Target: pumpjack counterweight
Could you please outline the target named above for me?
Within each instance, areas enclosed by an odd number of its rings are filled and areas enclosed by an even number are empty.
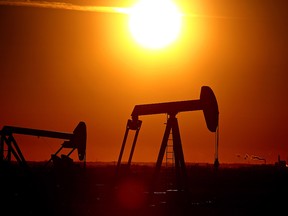
[[[127,165],[128,170],[130,167],[138,136],[142,121],[139,120],[139,116],[145,115],[166,114],[168,115],[168,119],[156,163],[155,170],[151,185],[151,194],[154,190],[155,182],[159,175],[161,166],[167,145],[169,135],[172,131],[173,148],[175,159],[175,164],[177,180],[177,184],[178,189],[188,191],[187,176],[185,161],[182,146],[178,121],[176,117],[177,113],[191,111],[202,110],[203,112],[207,127],[212,132],[216,132],[218,127],[219,115],[217,100],[211,88],[207,86],[202,86],[199,100],[194,100],[170,102],[136,105],[133,110],[131,116],[133,118],[128,120],[124,137],[121,148],[120,154],[118,160],[116,173],[118,174],[121,164],[122,157],[126,143],[129,130],[136,130]],[[218,162],[218,154],[214,160]],[[217,155],[218,153],[218,149],[216,149]]]

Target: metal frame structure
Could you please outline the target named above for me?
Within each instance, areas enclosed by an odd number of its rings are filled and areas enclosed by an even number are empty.
[[[139,132],[142,122],[138,117],[143,115],[166,114],[168,115],[168,119],[156,163],[155,174],[152,180],[152,193],[154,189],[153,185],[158,177],[165,152],[170,133],[172,130],[173,147],[177,180],[177,186],[179,190],[188,190],[187,179],[187,174],[179,128],[176,116],[178,113],[190,111],[203,110],[204,115],[207,127],[212,132],[217,132],[218,127],[219,115],[217,100],[211,88],[207,86],[201,86],[200,100],[194,100],[170,102],[138,105],[135,106],[131,115],[133,118],[128,120],[125,133],[120,152],[117,164],[116,175],[118,175],[121,166],[121,162],[129,130],[136,130],[127,165],[128,170],[130,167]],[[219,164],[218,157],[218,144],[216,144],[215,159],[215,163]]]
[[[64,148],[71,148],[71,150],[68,154],[63,157],[69,157],[77,148],[78,152],[78,156],[79,160],[85,163],[86,157],[86,125],[84,122],[80,122],[76,127],[72,133],[68,133],[51,131],[35,129],[19,127],[9,126],[4,126],[0,132],[1,136],[0,145],[0,163],[5,161],[11,163],[12,159],[12,155],[14,157],[20,166],[24,167],[28,166],[26,161],[13,135],[14,134],[18,134],[35,136],[40,137],[45,137],[61,139],[65,140],[57,152],[52,155],[48,163],[57,157],[57,154]]]

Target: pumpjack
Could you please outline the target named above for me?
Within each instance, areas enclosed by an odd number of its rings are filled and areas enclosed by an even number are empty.
[[[201,88],[200,99],[196,100],[169,102],[149,104],[136,105],[133,110],[131,116],[132,118],[127,121],[126,129],[120,152],[118,159],[116,170],[116,177],[118,174],[121,166],[121,162],[126,143],[127,137],[130,129],[136,131],[134,137],[130,152],[129,158],[125,168],[130,168],[131,163],[137,140],[137,139],[142,122],[138,116],[160,114],[167,114],[168,117],[166,127],[158,155],[154,176],[152,179],[151,192],[153,192],[155,182],[158,177],[165,152],[169,136],[172,130],[173,149],[175,160],[175,168],[179,190],[183,190],[188,191],[187,179],[187,175],[183,151],[178,123],[176,116],[178,113],[192,111],[201,110],[203,111],[207,127],[212,132],[217,132],[218,127],[219,115],[217,100],[211,88],[207,86],[202,86]],[[215,159],[214,166],[219,166],[218,155],[218,143],[216,143]]]
[[[13,135],[13,134],[32,135],[30,136],[45,137],[63,139],[64,141],[60,148],[55,152],[57,153],[52,154],[50,159],[48,160],[47,164],[52,161],[54,162],[62,160],[67,160],[72,159],[68,157],[77,149],[78,153],[78,157],[80,161],[84,161],[84,166],[86,159],[86,126],[85,122],[79,122],[79,123],[74,130],[73,133],[69,133],[52,131],[35,129],[21,127],[9,126],[4,126],[0,132],[1,137],[0,144],[0,163],[6,162],[7,163],[11,163],[12,159],[12,155],[14,157],[20,166],[28,168],[27,162],[18,145]],[[72,150],[66,155],[62,154],[60,159],[57,155],[63,148],[67,148]]]

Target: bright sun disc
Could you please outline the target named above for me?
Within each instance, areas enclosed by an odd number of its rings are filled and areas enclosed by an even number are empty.
[[[159,49],[164,47],[170,44],[177,39],[181,29],[182,17],[180,12],[177,6],[170,0],[142,0],[135,5],[130,9],[129,26],[130,30],[133,37],[137,42],[146,48],[153,49]]]

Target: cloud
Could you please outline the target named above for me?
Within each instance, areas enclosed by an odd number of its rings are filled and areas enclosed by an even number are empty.
[[[37,1],[25,1],[3,0],[5,1],[0,1],[0,6],[12,6],[33,7],[41,8],[58,9],[66,10],[83,11],[99,12],[104,13],[120,13],[124,14],[128,13],[128,9],[126,8],[103,6],[101,6],[79,5],[70,3],[60,2]]]
[[[17,0],[4,0],[2,1],[0,0],[0,5],[13,6],[32,7],[43,8],[58,9],[67,10],[95,12],[106,13],[114,13],[127,14],[131,13],[129,8],[120,7],[102,6],[84,5],[80,5],[64,2],[43,1]],[[188,17],[200,17],[204,18],[225,19],[243,19],[243,17],[218,16],[213,16],[201,14],[188,13],[184,13],[181,15]]]

